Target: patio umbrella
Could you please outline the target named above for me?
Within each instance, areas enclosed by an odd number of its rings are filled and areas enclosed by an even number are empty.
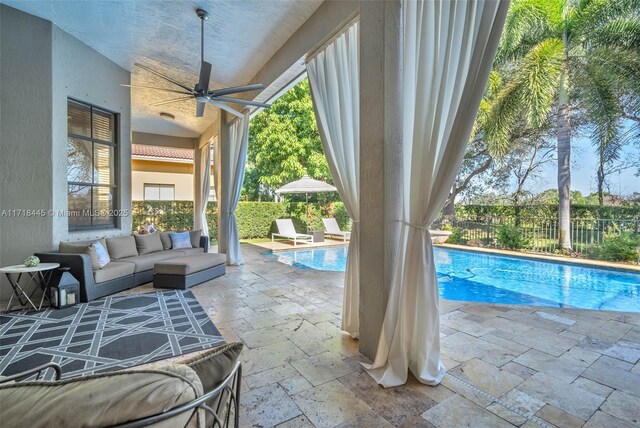
[[[308,194],[329,192],[333,192],[337,191],[336,187],[322,181],[313,179],[306,174],[300,179],[286,184],[275,191],[275,193],[279,195],[286,194],[305,194],[305,198],[307,209],[307,226],[309,222]]]

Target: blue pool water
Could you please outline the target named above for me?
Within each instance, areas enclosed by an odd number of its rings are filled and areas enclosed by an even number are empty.
[[[450,300],[559,307],[640,312],[640,273],[609,269],[588,267],[571,264],[542,261],[524,258],[496,255],[477,252],[435,247],[434,251],[441,297]],[[330,271],[345,271],[347,247],[330,248],[269,253],[269,256],[287,264],[303,268]]]

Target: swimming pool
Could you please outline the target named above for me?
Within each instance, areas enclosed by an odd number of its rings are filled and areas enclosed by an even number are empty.
[[[440,287],[439,291],[442,298],[449,300],[559,307],[640,312],[640,273],[546,261],[445,248],[435,247],[434,252]],[[346,247],[329,248],[268,253],[268,255],[284,263],[306,269],[345,271],[347,251]]]

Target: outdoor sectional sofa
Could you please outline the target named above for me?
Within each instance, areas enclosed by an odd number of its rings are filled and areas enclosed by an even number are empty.
[[[208,237],[202,236],[200,231],[190,231],[192,248],[173,249],[169,236],[169,232],[157,232],[153,234],[141,235],[133,235],[85,241],[67,242],[60,242],[58,252],[43,252],[34,254],[43,262],[51,262],[60,263],[61,267],[70,267],[70,273],[80,282],[80,302],[89,302],[95,299],[144,284],[152,281],[155,273],[154,268],[156,263],[182,257],[200,255],[208,252]],[[98,241],[108,250],[111,261],[102,268],[96,268],[95,263],[87,251],[88,246]],[[212,262],[218,267],[206,280],[224,274],[224,255],[211,254]]]

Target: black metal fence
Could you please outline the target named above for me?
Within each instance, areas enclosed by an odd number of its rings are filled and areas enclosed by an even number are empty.
[[[551,253],[558,249],[559,234],[558,219],[542,218],[528,218],[506,217],[483,216],[477,217],[456,218],[451,224],[455,231],[454,239],[464,244],[473,241],[484,246],[492,247],[497,246],[496,233],[498,227],[504,224],[518,227],[523,236],[528,240],[527,248],[533,251]],[[572,219],[570,225],[570,235],[573,251],[584,252],[594,246],[601,244],[606,233],[610,230],[615,230],[619,232],[630,232],[636,235],[640,233],[640,219]],[[437,229],[441,224],[433,224]]]

